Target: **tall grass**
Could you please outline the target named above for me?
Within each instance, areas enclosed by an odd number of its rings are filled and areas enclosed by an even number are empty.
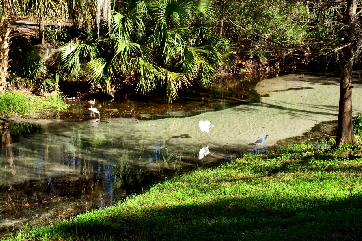
[[[359,136],[362,136],[362,115],[361,113],[359,114],[353,118],[353,125],[354,133]]]
[[[12,114],[16,113],[21,114],[27,114],[36,112],[41,111],[46,111],[59,110],[64,109],[68,107],[62,100],[62,99],[59,95],[49,96],[45,98],[37,96],[19,93],[19,92],[12,91],[0,95],[0,114]]]
[[[155,186],[147,193],[129,198],[116,206],[80,215],[70,220],[47,227],[24,230],[8,240],[360,240],[362,233],[362,152],[358,146],[343,147],[338,149],[318,148],[311,144],[304,143],[281,150],[255,155],[246,155],[232,163],[215,168],[195,171],[164,182]]]

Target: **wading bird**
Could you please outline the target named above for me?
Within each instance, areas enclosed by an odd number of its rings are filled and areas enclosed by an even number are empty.
[[[90,108],[89,109],[91,118],[92,117],[96,117],[97,115],[99,119],[100,117],[100,112],[97,108],[92,107]]]
[[[265,142],[269,135],[267,135],[263,138],[261,138],[256,141],[255,142],[256,146],[263,146],[264,141]]]
[[[212,125],[210,121],[206,120],[207,121],[199,121],[199,127],[202,132],[206,132],[211,138],[212,135],[210,133],[210,129],[211,127],[215,127],[216,126]]]
[[[88,103],[89,103],[92,108],[95,103],[95,99],[91,100],[89,100]]]

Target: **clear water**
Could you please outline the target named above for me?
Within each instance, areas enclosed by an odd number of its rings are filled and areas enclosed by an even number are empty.
[[[62,113],[64,120],[56,124],[44,125],[36,133],[22,136],[13,142],[7,141],[5,131],[3,135],[3,143],[0,155],[0,167],[3,173],[0,177],[2,210],[0,214],[0,225],[7,230],[24,222],[32,220],[41,223],[49,217],[59,220],[86,210],[100,208],[111,205],[130,194],[141,192],[151,184],[195,167],[213,165],[223,162],[232,162],[239,154],[247,152],[256,153],[275,144],[279,140],[302,134],[321,121],[336,120],[338,112],[338,77],[314,76],[293,74],[260,81],[252,91],[257,90],[255,95],[246,94],[244,84],[237,80],[234,86],[228,86],[222,97],[200,98],[191,102],[181,101],[172,105],[129,101],[121,103],[102,102],[95,106],[101,111],[101,118],[93,118],[89,115],[87,102],[74,103],[67,113]],[[361,83],[356,80],[354,92],[355,113],[362,112],[362,102]],[[200,130],[198,122],[207,120],[213,124],[208,134]],[[256,147],[254,141],[269,134],[264,144]],[[238,90],[237,94],[229,92]]]

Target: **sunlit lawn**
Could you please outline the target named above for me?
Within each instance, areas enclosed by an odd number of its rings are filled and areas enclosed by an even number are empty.
[[[33,95],[14,91],[10,91],[6,93],[1,95],[0,96],[0,115],[16,114],[14,113],[21,114],[28,114],[36,112],[42,112],[42,113],[59,110],[65,109],[69,106],[64,103],[60,95],[56,93],[43,98],[38,96]]]
[[[178,177],[157,185],[145,194],[132,197],[117,206],[81,215],[71,220],[49,227],[31,231],[24,229],[14,240],[361,240],[362,236],[362,152],[358,146],[341,148],[337,150],[317,149],[312,144],[299,144],[284,150],[256,155],[247,155],[233,163],[212,169],[200,170]]]

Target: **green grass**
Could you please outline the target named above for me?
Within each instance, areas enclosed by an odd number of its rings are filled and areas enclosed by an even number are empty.
[[[36,112],[46,112],[64,109],[68,107],[62,100],[62,99],[59,95],[55,95],[44,97],[46,98],[33,95],[18,93],[20,92],[11,91],[4,94],[0,94],[0,114],[30,114]]]
[[[311,144],[302,143],[282,150],[255,155],[246,155],[230,164],[204,170],[199,170],[177,177],[155,186],[149,192],[129,198],[116,206],[80,215],[70,220],[47,227],[30,229],[25,228],[10,240],[159,240],[358,240],[362,237],[362,152],[359,146],[348,146],[337,149],[317,148]]]

